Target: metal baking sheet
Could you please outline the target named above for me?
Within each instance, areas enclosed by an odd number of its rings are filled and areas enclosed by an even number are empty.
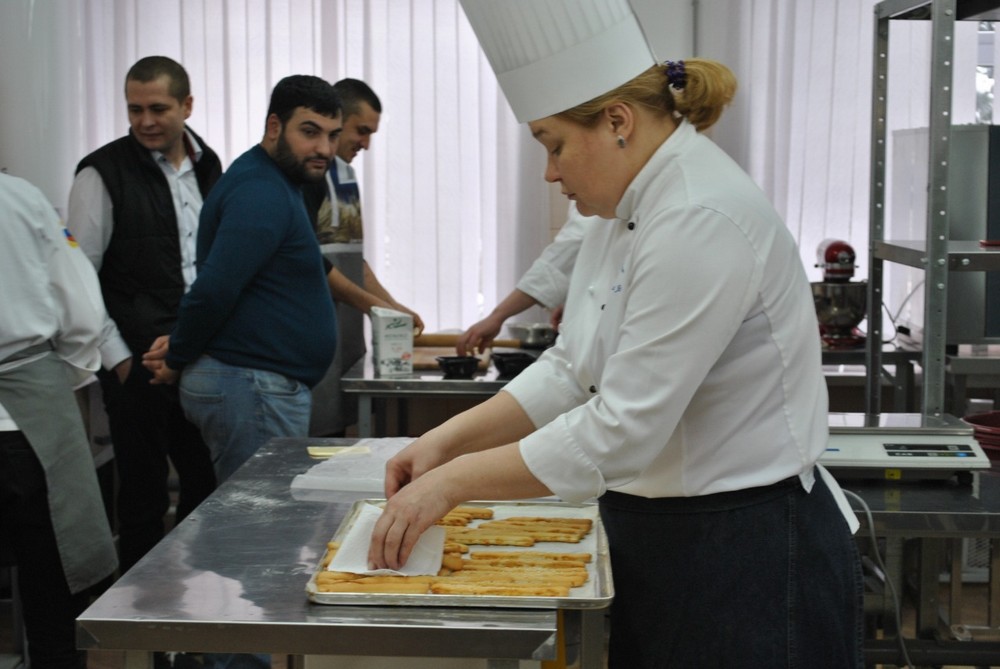
[[[590,580],[582,586],[572,589],[567,597],[413,594],[363,593],[340,593],[320,592],[316,586],[316,575],[324,570],[321,560],[305,588],[311,601],[318,604],[332,605],[480,607],[591,609],[605,608],[610,605],[614,592],[611,574],[607,537],[596,505],[581,505],[553,501],[534,500],[515,502],[468,502],[461,505],[493,508],[495,519],[522,515],[588,518],[593,520],[593,531],[578,544],[555,542],[539,542],[533,547],[539,551],[592,553],[592,561],[586,564]],[[385,499],[357,500],[331,539],[339,543],[346,536],[364,504],[383,504]],[[525,547],[487,546],[470,546],[470,554],[480,550],[525,551]],[[479,522],[472,522],[468,527],[475,527]]]

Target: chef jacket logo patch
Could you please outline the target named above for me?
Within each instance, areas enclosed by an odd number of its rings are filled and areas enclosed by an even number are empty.
[[[77,248],[79,245],[77,241],[73,236],[71,232],[65,227],[63,230],[67,243],[72,247]]]

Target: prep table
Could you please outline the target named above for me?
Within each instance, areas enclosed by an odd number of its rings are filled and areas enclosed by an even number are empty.
[[[412,374],[399,377],[379,377],[375,374],[370,351],[346,372],[341,379],[341,388],[344,393],[358,396],[358,436],[364,438],[375,436],[385,436],[384,425],[372,429],[373,400],[389,398],[428,397],[478,397],[484,399],[496,394],[509,380],[500,378],[495,366],[490,364],[485,372],[477,372],[472,379],[445,379],[441,370],[415,370]],[[385,416],[380,413],[376,417],[381,421]]]
[[[291,480],[317,462],[307,455],[307,445],[349,443],[344,440],[273,439],[78,618],[78,643],[81,648],[126,650],[129,669],[151,668],[151,651],[286,653],[297,667],[305,655],[335,655],[484,658],[493,669],[518,667],[518,660],[555,659],[559,611],[554,609],[340,606],[310,604],[305,587],[330,539],[354,501],[340,494],[326,501],[296,499],[291,492]],[[580,630],[582,668],[590,669],[603,666],[604,609],[562,612],[565,630]]]
[[[379,377],[375,375],[370,351],[346,371],[341,380],[341,391],[358,398],[358,436],[364,438],[375,436],[386,436],[383,411],[374,412],[374,420],[379,423],[373,426],[373,406],[376,400],[395,398],[453,397],[485,399],[497,393],[509,380],[499,378],[495,366],[490,364],[485,372],[479,372],[471,379],[446,379],[440,370],[416,370],[410,375],[399,377]],[[910,411],[915,397],[913,364],[919,359],[920,351],[887,346],[883,354],[883,364],[895,367],[895,373],[890,378],[893,389],[894,411],[902,412]],[[821,356],[828,385],[842,385],[846,383],[863,382],[864,349],[852,350],[824,350]],[[497,352],[519,350],[540,355],[539,350],[497,348]],[[845,373],[848,367],[851,373]]]
[[[975,666],[1000,666],[1000,573],[1000,472],[988,470],[971,473],[971,484],[965,485],[951,481],[896,482],[848,480],[840,482],[843,488],[860,496],[871,509],[876,536],[884,539],[885,563],[902,598],[904,566],[904,544],[911,543],[915,548],[916,563],[912,584],[917,595],[916,638],[907,640],[911,658],[917,666],[952,664]],[[962,591],[962,542],[974,538],[988,541],[990,549],[988,625],[980,628],[967,625],[960,618]],[[885,639],[865,638],[865,658],[868,663],[903,664],[894,637],[897,632],[891,616],[891,599],[887,591],[875,607],[882,610]],[[949,601],[940,601],[941,574],[949,567],[946,557],[950,542],[952,556]],[[856,536],[863,549],[869,544],[869,523],[855,499],[850,501],[863,525]]]

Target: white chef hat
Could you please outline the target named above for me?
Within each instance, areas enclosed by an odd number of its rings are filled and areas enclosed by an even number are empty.
[[[654,55],[627,0],[460,0],[480,44],[498,78],[499,83],[519,122],[537,120],[572,108],[618,87],[655,64]]]

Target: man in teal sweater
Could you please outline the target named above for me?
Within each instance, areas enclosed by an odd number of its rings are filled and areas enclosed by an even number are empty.
[[[209,446],[220,484],[262,445],[274,437],[308,436],[312,387],[322,378],[334,355],[336,343],[335,315],[320,252],[300,192],[301,184],[322,179],[337,149],[341,127],[340,103],[332,87],[319,77],[296,75],[280,80],[272,93],[263,140],[234,161],[206,199],[200,216],[197,250],[198,277],[182,301],[177,324],[169,337],[160,337],[143,359],[159,384],[179,381],[182,406]]]

